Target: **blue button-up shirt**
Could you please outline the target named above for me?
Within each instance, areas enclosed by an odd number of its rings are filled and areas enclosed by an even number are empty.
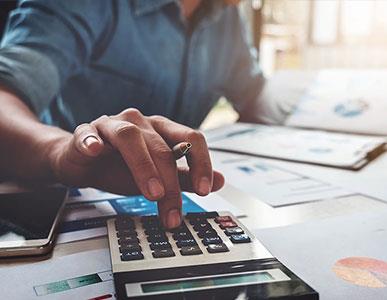
[[[14,90],[44,121],[72,131],[79,123],[88,122],[105,114],[115,114],[129,107],[136,107],[146,115],[160,114],[193,127],[198,127],[219,97],[224,96],[232,102],[237,111],[252,111],[247,107],[253,105],[261,89],[263,79],[254,57],[248,47],[238,9],[219,0],[206,0],[190,24],[182,17],[178,0],[67,0],[63,1],[37,0],[20,1],[19,7],[10,14],[7,30],[2,40],[0,52],[0,83]]]

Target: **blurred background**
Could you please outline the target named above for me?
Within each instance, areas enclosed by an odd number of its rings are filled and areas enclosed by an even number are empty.
[[[242,0],[239,6],[245,20],[251,42],[259,51],[260,66],[266,77],[270,78],[277,72],[283,70],[299,70],[312,71],[330,68],[361,69],[383,69],[387,67],[387,1],[383,0]],[[204,129],[235,121],[238,117],[225,100],[221,99],[218,105],[203,124]]]
[[[240,10],[246,23],[248,37],[251,43],[259,51],[260,66],[267,79],[282,70],[318,70],[330,68],[361,69],[376,69],[387,68],[387,0],[242,0],[239,5]],[[238,116],[224,98],[217,105],[202,125],[203,129],[214,127],[237,120]],[[4,23],[9,10],[15,7],[17,1],[7,0],[0,0],[0,32],[2,32]]]

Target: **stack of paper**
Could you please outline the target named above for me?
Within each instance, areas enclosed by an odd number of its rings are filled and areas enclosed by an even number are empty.
[[[277,126],[270,126],[242,123],[238,123],[209,131],[207,135],[210,149],[254,155],[271,158],[315,164],[329,166],[352,169],[358,169],[363,166],[373,157],[384,150],[385,138],[374,137],[306,130]]]
[[[330,130],[357,133],[370,134],[387,135],[387,120],[386,116],[387,106],[387,70],[338,70],[332,69],[319,72],[314,82],[306,92],[300,101],[297,108],[286,121],[286,125],[291,126],[325,129]]]

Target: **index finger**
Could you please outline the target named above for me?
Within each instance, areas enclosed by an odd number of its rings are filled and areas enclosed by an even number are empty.
[[[196,193],[203,196],[209,194],[212,189],[213,181],[213,171],[207,144],[203,134],[186,126],[179,124],[161,116],[154,116],[149,118],[154,129],[166,140],[168,144],[175,144],[179,142],[186,141],[192,144],[192,147],[187,159],[190,169],[191,179]]]

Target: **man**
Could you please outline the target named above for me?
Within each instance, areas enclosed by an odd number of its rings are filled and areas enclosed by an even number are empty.
[[[193,191],[200,195],[205,195],[222,187],[224,181],[222,175],[212,169],[208,151],[203,135],[190,127],[198,127],[219,96],[226,96],[245,120],[257,121],[256,99],[261,89],[263,80],[245,40],[238,11],[232,0],[180,0],[68,0],[64,1],[24,0],[10,15],[7,29],[2,41],[0,52],[0,158],[1,174],[19,179],[46,181],[57,181],[74,186],[90,186],[121,194],[143,193],[149,200],[158,200],[159,212],[164,225],[169,228],[177,227],[181,220],[181,189]],[[192,142],[193,147],[188,159],[189,170],[177,170],[171,151],[171,146],[182,141]]]

